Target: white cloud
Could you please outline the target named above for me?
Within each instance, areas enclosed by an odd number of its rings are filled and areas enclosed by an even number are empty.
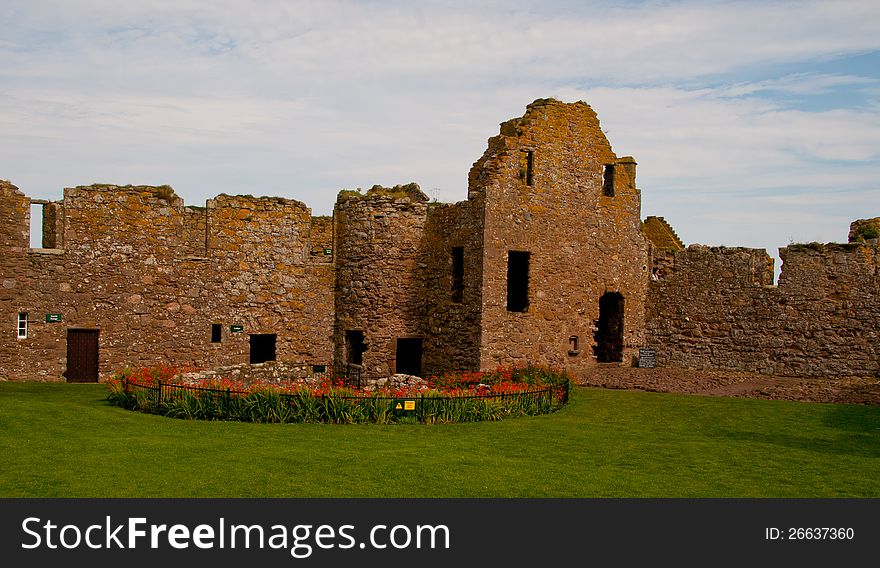
[[[498,2],[494,3],[226,2],[167,1],[115,3],[83,0],[75,3],[3,2],[0,19],[5,36],[0,46],[0,172],[31,195],[56,198],[61,187],[95,181],[172,184],[192,204],[218,193],[279,193],[305,201],[318,212],[328,213],[338,188],[416,182],[445,200],[465,199],[467,172],[503,120],[522,114],[526,104],[541,96],[588,100],[597,111],[618,154],[636,156],[646,213],[666,215],[686,240],[739,243],[738,234],[778,247],[784,225],[806,221],[813,195],[849,191],[833,212],[835,222],[876,203],[880,138],[880,97],[859,107],[827,105],[823,110],[797,109],[778,97],[819,96],[857,88],[863,95],[877,89],[877,75],[783,70],[785,66],[880,50],[880,6],[872,2],[651,2],[642,4]]]

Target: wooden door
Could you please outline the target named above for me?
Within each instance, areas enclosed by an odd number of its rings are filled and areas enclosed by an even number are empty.
[[[67,369],[64,374],[68,382],[98,382],[98,342],[99,330],[87,329],[69,329],[67,344]]]

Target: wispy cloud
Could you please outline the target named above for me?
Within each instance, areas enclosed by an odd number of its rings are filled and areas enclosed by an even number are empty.
[[[61,187],[100,180],[122,183],[170,183],[193,204],[223,191],[289,195],[326,214],[340,188],[415,181],[445,200],[465,199],[467,171],[503,120],[521,114],[529,101],[546,96],[591,102],[618,153],[637,157],[645,214],[665,214],[685,240],[745,244],[737,235],[771,248],[788,242],[793,223],[814,229],[817,241],[832,233],[814,209],[828,199],[826,221],[877,215],[880,165],[880,59],[843,71],[829,70],[828,63],[880,53],[880,6],[873,2],[525,2],[262,2],[177,0],[121,3],[105,1],[47,2],[11,0],[0,4],[0,177],[9,178],[32,196],[56,198]]]

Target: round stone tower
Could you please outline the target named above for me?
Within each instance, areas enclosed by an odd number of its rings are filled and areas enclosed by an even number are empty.
[[[360,365],[362,379],[385,378],[395,373],[422,374],[423,335],[420,329],[424,311],[423,281],[420,260],[422,236],[427,215],[428,199],[415,183],[389,188],[375,186],[366,193],[343,191],[338,196],[334,214],[336,269],[334,357],[337,362]]]

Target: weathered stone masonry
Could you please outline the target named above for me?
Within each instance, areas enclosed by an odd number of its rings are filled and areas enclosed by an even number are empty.
[[[211,368],[275,359],[290,364],[325,365],[335,361],[361,365],[367,380],[400,372],[430,374],[528,362],[563,367],[577,374],[602,363],[631,365],[642,347],[654,348],[659,365],[810,375],[880,374],[878,280],[880,219],[859,220],[851,227],[850,245],[794,245],[780,251],[784,262],[779,285],[774,287],[772,262],[764,250],[685,246],[662,216],[640,220],[640,192],[635,185],[635,160],[615,155],[589,105],[536,100],[522,117],[504,122],[468,175],[468,200],[453,204],[431,203],[415,184],[340,193],[332,217],[313,217],[306,205],[290,199],[219,195],[200,207],[186,206],[170,187],[92,185],[65,189],[62,201],[31,200],[9,182],[0,181],[0,308],[7,329],[0,336],[0,379],[95,380],[124,365],[175,364]],[[43,248],[29,248],[29,219],[33,203],[43,207]]]
[[[698,369],[737,369],[769,374],[815,376],[880,375],[880,354],[878,350],[880,314],[880,252],[875,243],[793,245],[779,250],[783,264],[778,286],[772,285],[773,272],[772,261],[764,250],[691,245],[687,250],[675,253],[662,278],[649,286],[647,309],[647,344],[657,350],[657,364]]]
[[[98,330],[101,375],[121,366],[164,364],[211,366],[248,362],[251,334],[276,334],[276,357],[299,361],[327,360],[331,357],[332,293],[332,264],[327,257],[311,255],[312,239],[324,240],[324,247],[332,247],[328,230],[313,231],[314,223],[305,205],[291,200],[222,195],[208,201],[206,208],[186,207],[170,188],[98,185],[65,189],[63,203],[55,204],[62,214],[63,249],[29,249],[28,240],[30,200],[6,181],[0,188],[3,216],[3,286],[0,302],[6,321],[16,321],[20,314],[28,314],[27,338],[4,332],[0,348],[0,376],[15,379],[40,378],[58,380],[67,369],[67,338],[77,330]],[[220,326],[220,342],[211,342],[213,325]],[[61,314],[62,322],[45,322],[45,314]],[[241,325],[243,333],[231,333],[232,325]]]

